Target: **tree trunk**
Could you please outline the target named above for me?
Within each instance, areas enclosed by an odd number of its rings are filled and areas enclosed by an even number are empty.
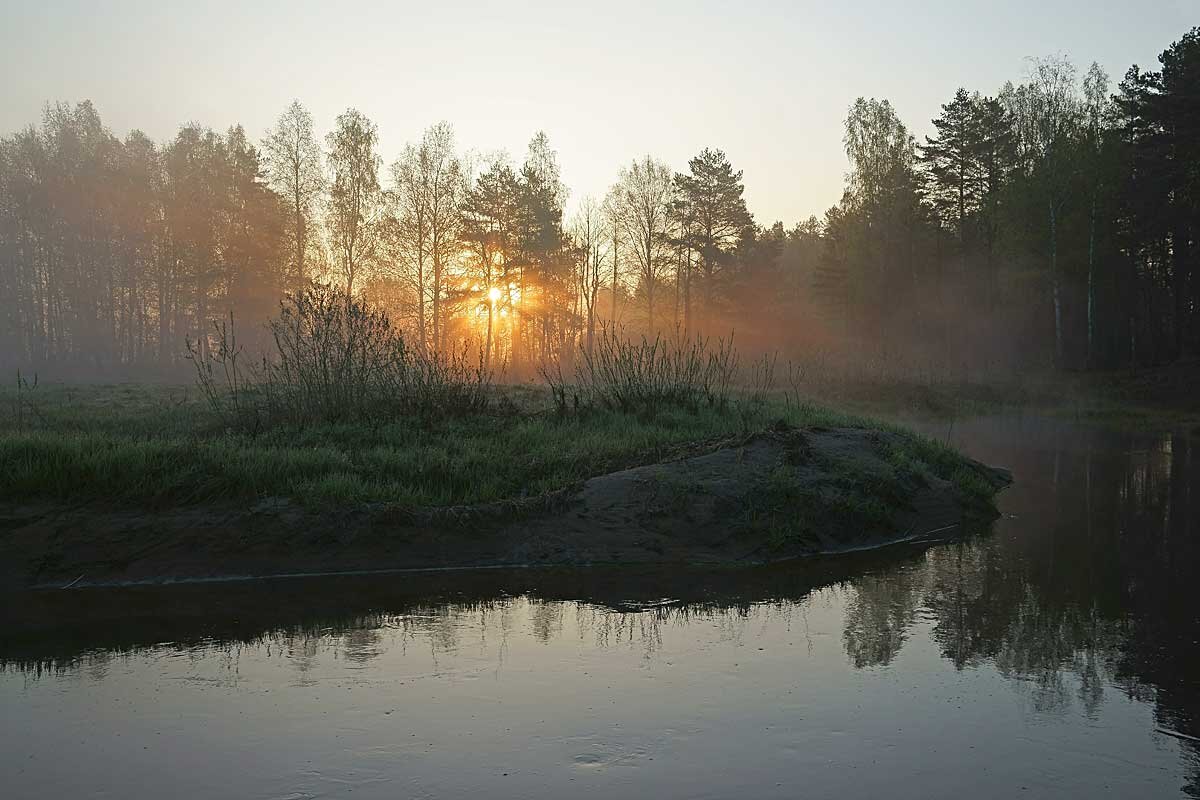
[[[303,216],[303,205],[299,187],[299,180],[297,175],[294,199],[294,210],[296,230],[297,287],[297,291],[303,291],[306,281],[304,265],[304,256],[306,232]]]
[[[654,292],[653,285],[648,282],[647,291],[648,325],[647,338],[653,337],[655,331],[654,316]]]
[[[493,338],[493,315],[495,303],[489,299],[487,317],[487,327],[486,340],[484,350],[485,368],[491,369],[492,357],[491,353]]]
[[[684,292],[684,336],[685,340],[690,339],[690,335],[692,324],[691,283],[691,251],[689,246],[685,251]]]
[[[593,355],[593,350],[595,327],[595,300],[594,295],[592,301],[588,306],[588,315],[586,338],[586,351],[589,357]]]
[[[1178,221],[1172,233],[1172,288],[1174,296],[1174,354],[1176,358],[1186,356],[1189,345],[1189,332],[1190,300],[1188,288],[1189,266],[1189,238],[1186,223]]]
[[[417,303],[418,317],[417,324],[419,348],[422,354],[427,351],[426,307],[426,291],[425,278],[422,258],[418,255],[417,276]]]
[[[681,283],[682,269],[682,248],[676,253],[676,271],[674,291],[673,326],[677,336],[680,328]]]
[[[705,283],[704,310],[701,321],[703,334],[711,334],[713,329],[714,281],[714,271],[711,259],[711,253],[705,253],[704,258]]]
[[[168,311],[169,302],[165,275],[160,281],[158,295],[158,362],[164,366],[169,363],[167,348],[169,336],[170,315]]]
[[[613,265],[612,288],[612,304],[611,322],[615,333],[617,317],[618,275],[618,240],[614,234],[613,241]]]
[[[443,350],[441,318],[440,290],[442,283],[440,257],[435,252],[433,260],[432,291],[432,317],[433,349],[440,354]]]
[[[1055,367],[1062,369],[1064,355],[1060,279],[1057,260],[1057,217],[1055,204],[1050,202],[1050,261],[1052,281],[1052,293],[1055,333]]]
[[[1087,340],[1086,365],[1089,369],[1094,366],[1095,353],[1094,349],[1095,329],[1096,296],[1095,279],[1095,267],[1096,198],[1093,193],[1090,211],[1089,226],[1088,260],[1087,281]]]

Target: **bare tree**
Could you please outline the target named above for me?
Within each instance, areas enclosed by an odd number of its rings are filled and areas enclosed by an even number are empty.
[[[618,189],[614,186],[607,195],[603,204],[603,213],[611,245],[611,280],[610,284],[611,294],[611,309],[610,324],[615,328],[617,321],[617,307],[620,283],[621,269],[620,255],[621,233],[621,215]]]
[[[389,195],[391,202],[390,237],[400,278],[411,288],[416,299],[416,322],[418,343],[423,350],[428,347],[427,320],[427,304],[430,286],[429,265],[430,259],[428,194],[423,183],[422,154],[420,148],[409,143],[404,149],[401,156],[391,167],[393,188]]]
[[[329,161],[333,175],[327,220],[331,242],[345,285],[347,296],[353,296],[355,279],[367,263],[374,257],[379,241],[380,216],[382,200],[378,177],[381,160],[376,151],[378,136],[375,125],[357,110],[349,109],[338,117],[335,130],[328,135]]]
[[[418,335],[423,347],[428,346],[427,326],[432,327],[432,347],[436,350],[444,349],[447,272],[460,250],[459,232],[461,225],[459,209],[466,191],[466,172],[456,152],[452,125],[443,121],[428,128],[417,145],[409,144],[391,168],[397,211],[397,225],[401,256],[417,298]]]
[[[647,307],[648,332],[651,336],[655,333],[655,295],[664,277],[669,274],[674,262],[669,233],[670,210],[673,193],[673,174],[669,167],[647,155],[622,170],[615,190],[617,213],[621,229],[629,241],[633,267],[637,273],[639,288],[644,294]]]
[[[589,196],[582,200],[572,226],[573,242],[578,251],[579,267],[577,276],[578,284],[578,296],[582,305],[582,316],[586,318],[585,345],[588,354],[592,354],[596,325],[597,303],[609,248],[609,233],[603,208]]]
[[[298,100],[294,100],[283,113],[263,141],[267,173],[272,187],[289,205],[292,244],[293,274],[297,287],[303,287],[310,274],[306,264],[313,207],[326,186],[321,161],[322,154],[313,132],[313,122],[310,114]]]
[[[466,173],[460,159],[456,154],[453,129],[448,122],[440,122],[426,131],[421,144],[422,181],[426,189],[428,209],[427,214],[428,233],[432,274],[432,323],[435,346],[444,351],[446,330],[443,308],[448,271],[460,248],[460,219],[459,208],[467,188]]]

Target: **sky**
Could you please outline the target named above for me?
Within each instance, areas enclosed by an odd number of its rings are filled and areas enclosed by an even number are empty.
[[[462,149],[482,153],[505,149],[519,162],[534,131],[546,130],[574,200],[603,195],[622,166],[648,153],[679,170],[704,147],[721,148],[744,174],[747,202],[761,224],[818,216],[839,199],[847,166],[841,139],[846,108],[858,96],[888,98],[918,138],[931,131],[930,121],[959,85],[993,95],[1007,80],[1020,81],[1030,57],[1064,53],[1084,71],[1093,60],[1109,71],[1115,85],[1131,64],[1154,68],[1159,52],[1200,21],[1200,0],[1048,0],[889,2],[884,0],[692,2],[406,2],[209,1],[0,0],[0,136],[38,121],[46,102],[91,99],[106,124],[120,137],[135,127],[164,142],[189,120],[222,130],[238,122],[259,139],[294,97],[310,109],[322,137],[345,108],[356,107],[377,123],[385,163],[435,121],[451,121]]]

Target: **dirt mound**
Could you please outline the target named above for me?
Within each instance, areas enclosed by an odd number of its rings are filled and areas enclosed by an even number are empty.
[[[0,588],[85,585],[381,570],[616,563],[752,564],[787,558],[955,536],[995,515],[990,497],[1010,480],[1006,474],[897,433],[850,429],[775,430],[705,453],[592,478],[581,485],[529,502],[427,510],[372,506],[335,513],[310,511],[285,500],[265,500],[252,508],[206,507],[147,512],[100,508],[10,508],[0,511]]]

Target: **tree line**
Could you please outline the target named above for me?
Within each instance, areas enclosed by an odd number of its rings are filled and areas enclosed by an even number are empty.
[[[1162,54],[1158,72],[1132,67],[1112,93],[1108,75],[1095,63],[1080,77],[1074,65],[1062,56],[1032,60],[1025,81],[1006,84],[992,97],[960,88],[933,121],[933,133],[918,143],[886,100],[857,100],[846,120],[845,144],[851,167],[844,196],[819,226],[828,247],[814,286],[859,327],[927,341],[958,341],[968,349],[1011,342],[1023,359],[1068,368],[1160,364],[1197,352],[1197,240],[1200,236],[1200,185],[1194,165],[1200,153],[1200,29],[1193,29]]]
[[[555,152],[544,132],[533,136],[523,159],[462,153],[449,123],[436,123],[385,166],[374,123],[349,108],[319,142],[311,115],[295,101],[257,144],[237,125],[222,133],[191,123],[162,145],[137,130],[118,139],[89,102],[48,106],[41,123],[0,140],[0,361],[34,367],[163,369],[179,362],[185,338],[203,339],[213,319],[233,314],[251,340],[282,297],[314,281],[331,282],[386,309],[418,348],[435,352],[477,346],[491,367],[520,375],[592,345],[600,325],[613,325],[632,334],[721,335],[736,330],[741,341],[793,355],[825,348],[848,358],[867,355],[1002,367],[1110,368],[1164,363],[1196,353],[1200,194],[1200,32],[1197,27],[1162,52],[1156,71],[1131,67],[1117,87],[1095,63],[1082,74],[1063,56],[1032,60],[1025,76],[988,94],[961,88],[942,106],[929,135],[919,142],[888,100],[860,98],[848,108],[844,140],[849,166],[843,197],[823,215],[794,224],[758,225],[746,205],[742,175],[719,148],[703,149],[680,172],[648,155],[625,165],[604,197],[570,200]]]

